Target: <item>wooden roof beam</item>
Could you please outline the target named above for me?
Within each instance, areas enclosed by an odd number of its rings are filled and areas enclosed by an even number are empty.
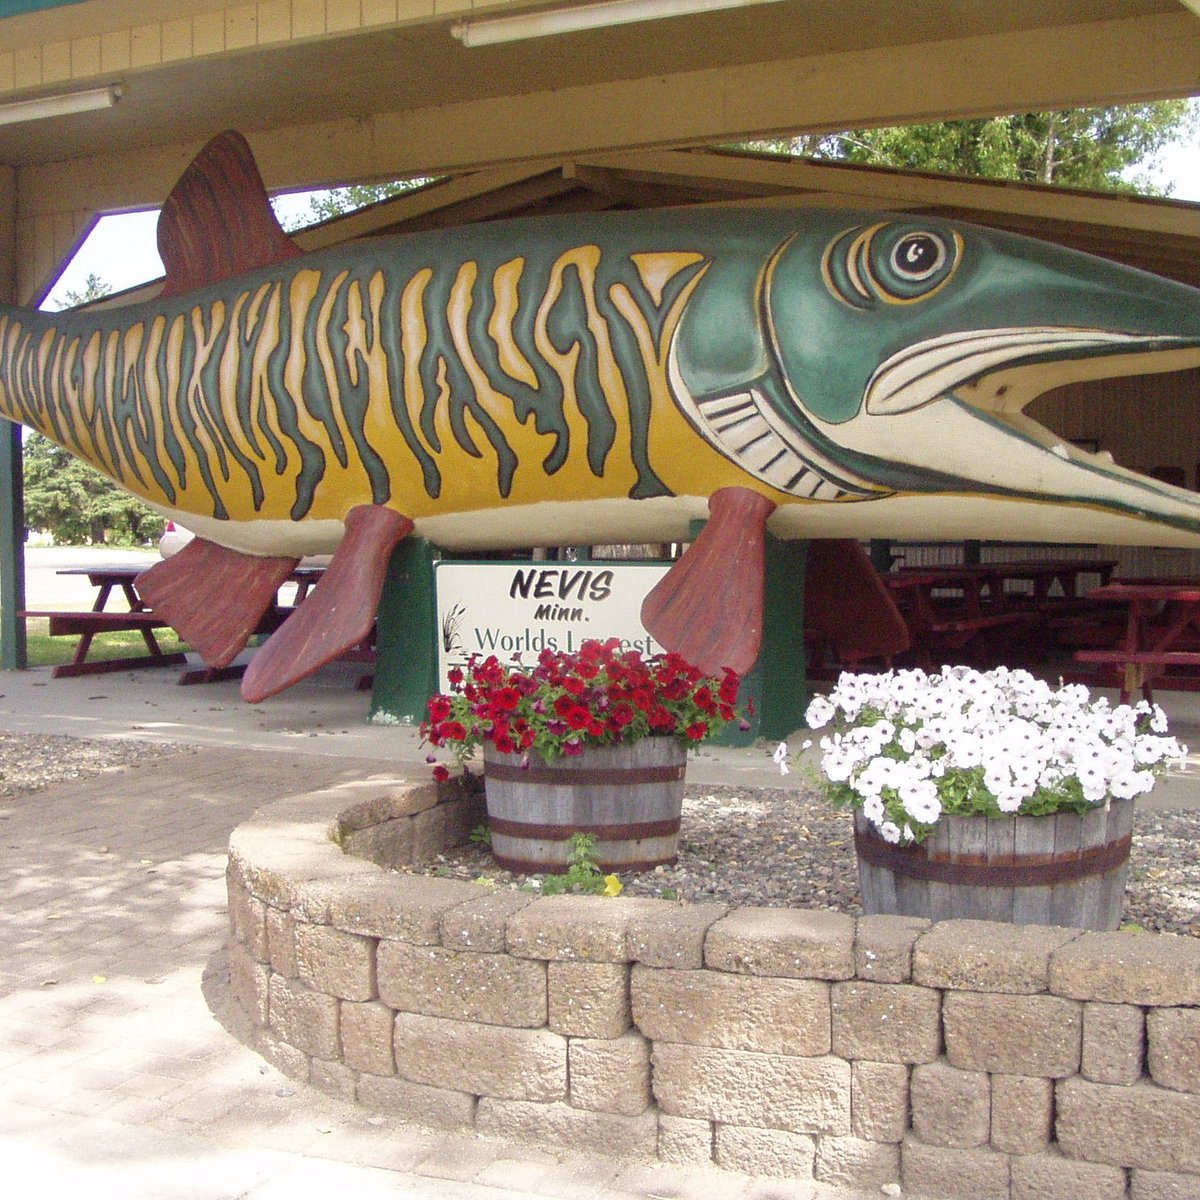
[[[1200,236],[1200,205],[1115,193],[1104,193],[991,180],[982,180],[800,160],[789,162],[766,160],[744,171],[757,182],[764,178],[764,170],[782,186],[776,203],[787,203],[791,192],[814,192],[829,195],[832,203],[846,203],[846,196],[854,196],[877,205],[928,205],[938,208],[954,207],[963,211],[1004,212],[1044,218],[1052,214],[1057,219],[1105,228],[1118,224],[1128,229],[1189,237]],[[641,162],[648,165],[656,159],[673,164],[680,158],[693,165],[697,175],[719,170],[727,179],[741,176],[743,159],[723,154],[677,153],[662,151],[639,155]]]
[[[783,133],[832,132],[850,127],[1001,114],[1022,110],[1119,103],[1191,94],[1200,82],[1200,23],[1182,11],[1103,22],[966,37],[906,46],[902,54],[889,47],[724,66],[458,102],[270,130],[247,131],[269,187],[294,189],[327,184],[332,179],[359,180],[459,173],[507,163],[580,156],[641,146],[705,145]],[[159,204],[197,148],[190,144],[109,154],[20,168],[22,211],[30,214],[91,206],[102,212]]]

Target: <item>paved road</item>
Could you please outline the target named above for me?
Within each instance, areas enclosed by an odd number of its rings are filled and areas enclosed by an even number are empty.
[[[151,565],[159,558],[154,551],[134,551],[102,547],[27,547],[25,553],[26,607],[32,610],[53,609],[75,611],[91,609],[96,593],[84,576],[60,576],[61,569],[127,563]]]

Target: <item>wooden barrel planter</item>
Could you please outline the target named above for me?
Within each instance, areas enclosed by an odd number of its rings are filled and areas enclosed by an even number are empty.
[[[928,839],[919,845],[900,846],[887,843],[859,810],[854,814],[860,888],[864,912],[901,914],[933,919],[974,918],[1025,924],[1058,925],[1096,930],[1118,929],[1121,918],[1133,826],[1134,800],[1113,800],[1108,809],[1098,808],[1085,814],[1063,813],[1040,817],[1018,816],[1001,818],[942,816]]]
[[[497,862],[507,869],[525,873],[566,871],[573,833],[594,834],[597,860],[607,871],[639,871],[676,861],[686,762],[686,747],[675,737],[651,737],[629,745],[586,748],[582,755],[562,758],[547,766],[535,753],[523,768],[520,754],[502,754],[485,747],[484,778],[492,852]]]

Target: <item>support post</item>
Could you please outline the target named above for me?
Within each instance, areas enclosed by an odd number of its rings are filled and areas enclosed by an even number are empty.
[[[25,608],[23,474],[21,428],[16,424],[0,418],[0,669],[26,669],[28,664],[25,619],[19,615]],[[17,299],[16,237],[17,177],[15,169],[0,165],[0,301],[12,303]]]
[[[425,539],[410,536],[399,543],[392,553],[377,613],[376,656],[370,720],[374,723],[418,724],[426,717],[428,697],[438,691],[436,607],[434,592],[434,564],[440,553]]]
[[[25,669],[28,665],[26,627],[22,613],[25,607],[23,475],[21,429],[19,425],[0,419],[0,667],[6,670]]]
[[[879,574],[887,574],[892,568],[893,539],[871,539],[869,546],[869,557],[872,565]]]

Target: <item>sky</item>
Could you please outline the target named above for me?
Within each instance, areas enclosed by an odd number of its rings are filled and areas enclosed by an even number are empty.
[[[56,310],[64,305],[66,292],[83,293],[89,274],[95,274],[117,292],[162,276],[163,269],[156,247],[157,210],[101,218],[41,307]],[[1158,155],[1156,168],[1150,172],[1159,182],[1172,184],[1171,196],[1175,199],[1200,202],[1200,145],[1194,142],[1170,145]],[[310,193],[297,193],[274,198],[276,213],[285,224],[289,219],[308,214]]]
[[[96,225],[43,303],[42,308],[55,310],[66,305],[66,293],[83,294],[88,276],[94,274],[110,286],[115,293],[163,276],[163,266],[157,251],[156,238],[158,210],[103,217]],[[309,192],[276,197],[273,203],[277,216],[284,222],[309,213]]]

